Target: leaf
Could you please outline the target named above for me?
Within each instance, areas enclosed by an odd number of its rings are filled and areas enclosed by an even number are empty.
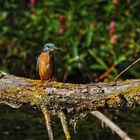
[[[5,20],[7,18],[8,12],[0,12],[0,21]]]
[[[97,64],[92,64],[90,67],[91,69],[96,70],[106,70],[102,67],[100,66],[102,65]]]
[[[93,25],[91,23],[88,27],[87,32],[87,46],[91,46],[90,45],[92,42],[94,30],[93,32]]]
[[[89,49],[88,51],[91,56],[105,69],[106,71],[108,68],[108,67],[103,60],[99,57],[98,57],[94,51],[94,50]]]
[[[123,55],[119,55],[119,57],[116,61],[116,62],[114,63],[119,64],[126,60],[127,58],[127,54],[121,54]]]

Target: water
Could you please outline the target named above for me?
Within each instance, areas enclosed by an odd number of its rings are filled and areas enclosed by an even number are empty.
[[[48,140],[48,137],[44,119],[44,117],[41,111],[37,109],[34,109],[26,105],[18,109],[14,109],[8,106],[4,105],[0,105],[0,140]],[[118,140],[120,139],[117,135],[112,133],[112,131],[108,128],[101,128],[101,124],[99,120],[98,120],[94,117],[90,115],[88,115],[84,120],[78,121],[76,128],[77,133],[76,134],[73,130],[73,126],[69,124],[69,126],[70,132],[72,136],[72,140],[106,140],[104,139],[111,140]],[[105,114],[110,118],[111,118],[133,138],[137,139],[135,140],[140,140],[140,120],[139,116],[140,112],[140,108],[131,111],[113,112],[104,111],[104,115]],[[65,140],[64,134],[61,125],[60,120],[56,117],[54,117],[52,122],[55,140]]]

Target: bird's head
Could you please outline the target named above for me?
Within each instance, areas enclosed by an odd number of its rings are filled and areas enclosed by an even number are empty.
[[[42,52],[52,52],[57,50],[61,50],[59,48],[55,47],[56,46],[52,43],[48,43],[46,44],[45,44],[42,50]]]

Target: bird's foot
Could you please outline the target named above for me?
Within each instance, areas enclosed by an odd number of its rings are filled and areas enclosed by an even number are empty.
[[[51,82],[51,79],[48,79],[48,82]]]

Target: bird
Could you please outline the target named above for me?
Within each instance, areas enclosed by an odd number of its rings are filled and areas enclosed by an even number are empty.
[[[51,80],[54,73],[54,64],[53,53],[58,50],[62,50],[58,48],[52,43],[46,43],[42,49],[42,50],[39,56],[38,57],[36,65],[36,72],[38,73],[40,78],[42,82],[46,80]]]

